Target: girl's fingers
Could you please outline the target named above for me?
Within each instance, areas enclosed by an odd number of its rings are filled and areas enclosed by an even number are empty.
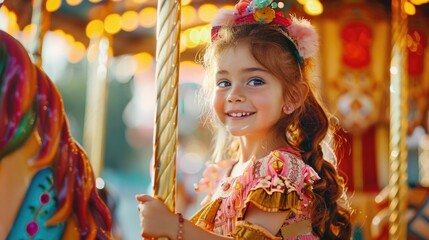
[[[138,194],[140,195],[136,195],[135,198],[138,201],[142,203],[144,203],[154,198],[149,195],[145,194]]]

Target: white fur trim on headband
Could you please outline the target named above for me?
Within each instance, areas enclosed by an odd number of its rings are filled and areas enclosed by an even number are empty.
[[[317,53],[319,45],[318,40],[318,35],[314,27],[311,25],[309,21],[303,18],[299,19],[294,16],[291,16],[292,23],[287,29],[290,36],[293,40],[297,46],[299,52],[301,56],[305,59],[312,57]]]
[[[233,25],[235,20],[238,16],[238,12],[236,10],[232,9],[219,9],[217,14],[211,23],[212,27],[217,26],[228,26]]]

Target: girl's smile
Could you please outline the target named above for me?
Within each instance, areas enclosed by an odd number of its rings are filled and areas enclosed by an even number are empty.
[[[238,118],[236,119],[241,119],[251,116],[255,114],[255,112],[250,112],[235,110],[231,111],[230,111],[226,113],[227,116],[232,118],[234,119]]]

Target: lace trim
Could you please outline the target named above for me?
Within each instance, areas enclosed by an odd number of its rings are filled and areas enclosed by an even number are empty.
[[[264,228],[258,225],[245,221],[237,221],[236,228],[233,232],[230,233],[230,236],[236,238],[234,239],[243,240],[247,239],[258,240],[280,240],[283,238],[274,236],[273,234]]]

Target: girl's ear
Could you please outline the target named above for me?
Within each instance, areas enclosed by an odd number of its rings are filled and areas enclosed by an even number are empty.
[[[289,92],[290,96],[285,99],[285,104],[283,108],[283,112],[286,114],[291,114],[294,110],[299,108],[304,102],[307,97],[309,91],[309,87],[307,83],[303,82],[299,82],[293,89],[289,89],[292,90]]]
[[[284,108],[282,108],[283,112],[287,115],[290,114],[295,110],[293,106],[289,104],[288,104],[282,107]]]

